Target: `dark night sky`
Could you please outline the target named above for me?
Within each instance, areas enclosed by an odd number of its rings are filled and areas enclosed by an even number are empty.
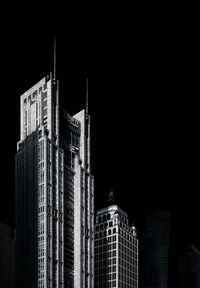
[[[92,166],[95,179],[95,207],[100,208],[104,206],[110,188],[114,188],[119,205],[128,212],[130,220],[134,220],[138,229],[147,214],[157,208],[166,208],[173,211],[176,240],[183,238],[183,245],[188,242],[200,243],[200,237],[197,231],[199,224],[199,203],[197,194],[199,190],[199,110],[197,104],[197,80],[196,67],[193,45],[193,37],[187,27],[181,23],[171,24],[171,20],[160,22],[143,23],[143,18],[139,22],[126,20],[123,24],[111,22],[107,25],[100,22],[98,27],[91,25],[76,25],[76,20],[53,29],[49,23],[38,30],[28,32],[13,28],[7,33],[1,46],[1,140],[2,159],[1,165],[0,221],[14,224],[14,157],[16,149],[16,142],[19,138],[19,107],[20,95],[51,71],[53,64],[53,36],[57,35],[57,75],[60,81],[60,101],[72,115],[85,106],[86,77],[89,77],[89,107],[92,123]]]

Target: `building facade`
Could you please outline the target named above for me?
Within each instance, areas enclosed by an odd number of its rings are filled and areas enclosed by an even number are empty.
[[[147,217],[143,231],[141,236],[140,255],[140,277],[141,275],[140,282],[142,288],[168,288],[169,272],[169,259],[170,237],[170,212],[168,211],[157,210]]]
[[[135,225],[129,226],[127,213],[125,212],[111,201],[110,205],[107,207],[97,211],[95,227],[95,276],[95,288],[113,287],[118,288],[138,288],[138,240]]]
[[[9,226],[2,223],[0,223],[0,287],[9,288],[15,288],[15,231],[9,227]]]
[[[65,272],[65,287],[76,287],[87,288],[94,287],[94,180],[91,174],[90,161],[90,118],[86,110],[83,110],[72,117],[66,111],[62,111],[60,124],[61,138],[60,146],[64,152],[64,201],[65,205],[64,226],[64,234],[65,244],[64,242],[65,256],[64,266]]]
[[[179,259],[178,280],[178,287],[181,288],[196,288],[200,287],[200,252],[198,248],[193,245],[188,245],[190,246],[185,247],[184,251],[182,251],[182,252]]]
[[[16,219],[17,237],[16,241],[17,261],[17,287],[57,288],[68,287],[92,287],[93,277],[93,178],[90,174],[89,142],[89,117],[84,110],[72,117],[60,110],[59,103],[59,82],[49,74],[21,96],[20,113],[20,140],[17,144],[16,165]]]

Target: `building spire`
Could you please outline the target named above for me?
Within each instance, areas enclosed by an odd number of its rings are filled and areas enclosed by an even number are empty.
[[[88,117],[88,76],[86,79],[86,114]]]
[[[107,202],[107,206],[115,205],[116,203],[115,204],[114,194],[114,190],[112,187],[109,193]]]
[[[53,80],[56,80],[56,37],[54,37],[54,67],[53,76]]]

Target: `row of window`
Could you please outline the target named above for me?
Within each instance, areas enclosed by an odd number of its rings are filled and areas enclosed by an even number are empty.
[[[109,227],[111,227],[115,224],[114,223],[113,221],[110,221],[103,224],[97,225],[96,225],[95,229],[96,231],[103,230]],[[115,219],[115,223],[116,225],[116,221]]]
[[[41,86],[37,89],[31,94],[26,98],[24,98],[24,104],[27,104],[27,102],[30,102],[34,100],[35,98],[35,97],[39,96],[42,92],[43,90],[44,92],[47,88],[47,83],[44,83],[43,86]]]
[[[111,266],[107,266],[99,267],[98,263],[97,261],[94,265],[95,275],[101,274],[100,273],[102,270],[102,274],[110,273],[115,272],[116,272],[116,265]]]
[[[38,213],[43,213],[45,209],[44,208],[46,207],[42,206],[38,208]]]
[[[113,249],[116,249],[116,241],[114,240],[111,245],[111,240],[109,243],[106,241],[101,241],[105,239],[102,239],[95,241],[95,254],[106,252]],[[126,246],[124,246],[128,243],[122,243],[124,244],[119,243],[119,251],[123,253],[127,254],[131,257],[133,257],[134,254],[137,254],[138,249],[137,246],[131,243],[130,243]]]
[[[94,242],[95,246],[96,247],[109,244],[110,243],[116,242],[116,235],[114,235],[107,238],[97,239],[95,239],[95,244]]]
[[[97,283],[95,283],[95,288],[113,288],[111,287],[115,288],[116,286],[116,280],[112,281],[110,281],[106,283],[105,282],[105,281]]]
[[[137,245],[134,244],[129,242],[127,244],[124,240],[123,242],[121,241],[120,243],[120,240],[118,244],[119,246],[119,250],[125,253],[130,253],[131,251],[137,253],[138,249]]]
[[[95,233],[95,239],[96,239],[108,236],[109,235],[116,233],[116,228],[112,228],[114,229],[108,229],[106,232],[106,230],[103,232]]]
[[[112,250],[114,251],[110,251],[103,253],[99,252],[100,254],[99,255],[95,255],[95,261],[99,261],[103,259],[111,258],[116,256],[116,250]]]
[[[129,253],[132,251],[130,251],[127,253],[122,253],[120,250],[119,253],[119,259],[122,259],[128,262],[128,263],[132,263],[134,261],[132,260],[137,260],[138,258],[136,253]]]
[[[102,216],[96,217],[96,223],[100,223],[110,220],[111,217],[109,213],[107,214],[105,216],[105,214]]]
[[[109,229],[102,232],[95,232],[95,239],[96,239],[109,236],[109,235],[114,234],[117,232],[117,229],[115,228],[111,229]],[[123,236],[123,237],[129,241],[134,243],[137,244],[137,239],[132,235],[131,235],[127,232],[122,229],[119,228],[119,235]],[[134,232],[133,229],[132,232]],[[122,237],[120,238],[123,239]],[[125,240],[121,240],[123,241]]]
[[[137,282],[136,280],[130,279],[119,280],[119,286],[115,286],[117,285],[117,281],[115,280],[109,280],[111,281],[107,280],[107,282],[105,279],[101,278],[97,281],[96,279],[94,287],[97,288],[117,288],[115,287],[124,288],[136,288],[138,287]]]
[[[98,263],[99,267],[99,269],[100,269],[104,267],[116,265],[117,261],[116,263],[116,257],[112,258],[105,259],[101,260],[98,259],[98,255],[95,259],[95,263]],[[100,262],[97,262],[98,261]]]
[[[96,231],[103,230],[109,227],[111,227],[116,224],[117,224],[117,220],[116,219],[113,221],[105,222],[104,224],[96,225],[95,228]],[[128,232],[132,234],[134,233],[133,229],[128,226],[120,221],[119,223],[119,227],[123,228],[124,229]]]
[[[127,258],[119,258],[119,266],[120,266],[125,269],[131,270],[135,270],[133,269],[137,268],[138,261],[136,260],[138,259],[134,259],[132,258],[128,260]]]
[[[127,288],[131,287],[129,288],[134,288],[138,287],[137,284],[137,279],[133,279],[125,277],[125,276],[120,274],[119,277],[119,287]]]
[[[44,160],[44,140],[43,140],[39,143],[38,148],[38,160],[39,162]]]
[[[116,249],[116,241],[115,243],[107,244],[106,244],[102,246],[100,245],[95,247],[95,254],[96,254],[109,251],[115,249]]]
[[[128,244],[129,242],[131,246],[132,242],[133,244],[137,245],[137,238],[133,236],[121,229],[119,229],[119,242],[124,243],[126,243],[123,245],[128,246]]]
[[[99,216],[96,217],[96,223],[101,223],[107,221],[111,219],[111,216],[109,212],[108,214],[106,214]],[[128,221],[127,217],[122,216],[124,215],[118,214],[117,214],[119,218],[119,220],[120,218],[122,222],[128,225]]]
[[[106,268],[107,269],[109,265],[112,265],[111,257],[115,257],[116,255],[116,251],[113,251],[109,252],[109,255],[99,254],[101,255],[95,255],[95,269],[102,269]],[[123,259],[119,258],[119,266],[120,266],[124,269],[128,270],[133,271],[136,273],[137,269],[138,261],[139,260],[131,258],[127,259],[125,256]]]

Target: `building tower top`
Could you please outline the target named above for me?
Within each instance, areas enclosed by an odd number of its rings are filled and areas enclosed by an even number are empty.
[[[88,76],[86,79],[86,118],[88,115]]]
[[[109,193],[107,202],[107,206],[116,205],[116,202],[114,196],[114,190],[112,187]]]
[[[56,37],[54,37],[54,65],[53,78],[54,82],[56,79]]]

